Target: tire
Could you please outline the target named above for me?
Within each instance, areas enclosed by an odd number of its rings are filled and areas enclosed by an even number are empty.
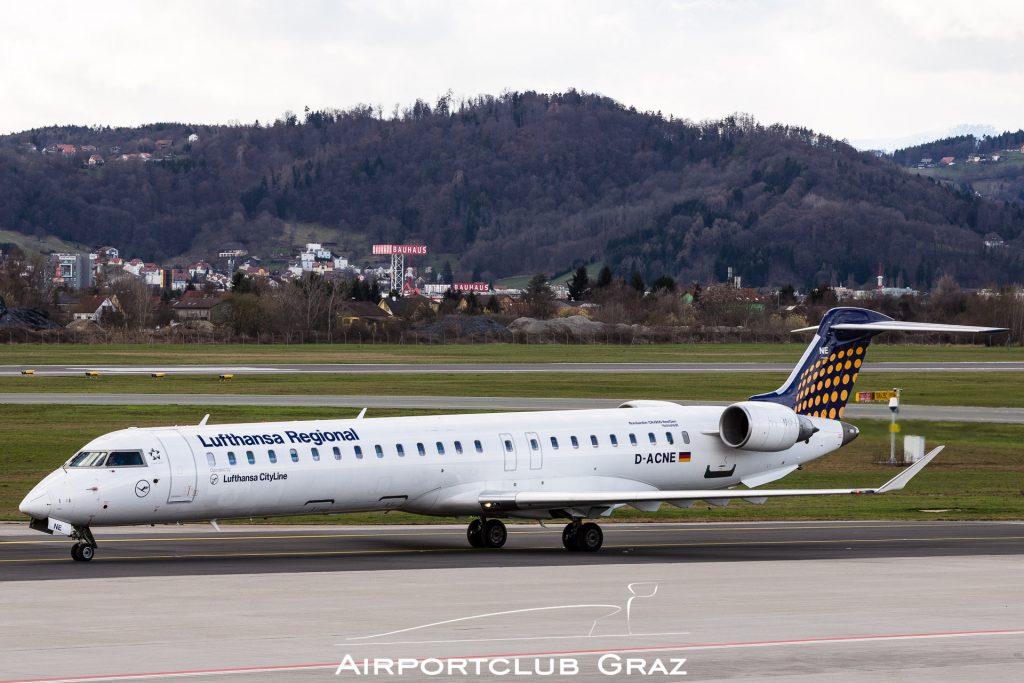
[[[80,554],[81,544],[75,543],[71,548],[71,556],[74,561],[82,561],[82,558]]]
[[[586,523],[581,526],[575,540],[577,549],[584,552],[596,552],[603,546],[603,532],[598,524],[592,523]]]
[[[502,548],[507,539],[507,530],[505,525],[500,520],[492,519],[483,524],[482,536],[485,548]]]
[[[475,519],[467,526],[467,538],[471,547],[476,548],[480,548],[484,547],[483,530],[483,522],[479,519]]]
[[[562,532],[562,542],[564,547],[568,550],[573,551],[577,550],[575,541],[576,537],[577,528],[574,523],[569,523],[564,528]]]
[[[94,556],[95,550],[93,546],[87,544],[83,544],[79,550],[79,560],[88,562],[92,560]]]

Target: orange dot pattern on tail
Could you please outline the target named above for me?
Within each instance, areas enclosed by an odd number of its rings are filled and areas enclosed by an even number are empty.
[[[808,364],[800,376],[797,388],[795,411],[799,414],[835,419],[842,417],[864,358],[866,343],[844,349],[836,350]]]

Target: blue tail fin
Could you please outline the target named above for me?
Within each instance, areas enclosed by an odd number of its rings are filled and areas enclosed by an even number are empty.
[[[777,391],[753,396],[749,400],[773,402],[788,406],[799,414],[837,419],[841,417],[852,392],[872,337],[886,330],[856,329],[835,329],[834,326],[859,327],[876,323],[892,322],[892,318],[870,310],[850,307],[830,309],[823,317],[814,338],[786,382]]]

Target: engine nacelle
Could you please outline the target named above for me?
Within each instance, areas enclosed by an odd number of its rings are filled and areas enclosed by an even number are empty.
[[[726,445],[737,449],[772,452],[786,450],[798,442],[807,440],[818,430],[808,418],[797,414],[790,408],[776,403],[755,401],[745,401],[728,406],[721,415],[719,427],[720,438]]]

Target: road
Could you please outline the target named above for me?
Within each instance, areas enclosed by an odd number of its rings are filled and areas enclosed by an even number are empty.
[[[78,376],[89,370],[114,375],[147,375],[153,372],[165,372],[171,374],[291,374],[302,373],[333,374],[456,374],[499,373],[730,373],[757,372],[790,372],[794,363],[684,363],[667,362],[661,363],[635,363],[356,363],[318,364],[200,365],[0,365],[0,376],[14,376],[31,367],[37,375],[56,376]],[[976,372],[1024,372],[1024,361],[942,362],[877,362],[870,365],[871,372],[905,373]]]

